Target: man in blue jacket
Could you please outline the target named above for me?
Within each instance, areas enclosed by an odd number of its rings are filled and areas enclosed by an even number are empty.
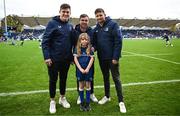
[[[75,28],[76,31],[75,32],[76,39],[75,43],[77,43],[77,39],[78,39],[80,34],[83,33],[87,33],[91,40],[91,45],[93,41],[93,32],[92,28],[88,26],[89,22],[89,18],[87,14],[81,14],[79,20],[79,24],[76,25]],[[92,67],[93,71],[93,75],[92,79],[93,79],[91,82],[91,93],[90,97],[93,102],[98,102],[98,100],[95,96],[94,91],[94,62]],[[77,90],[79,93],[78,89],[79,91],[79,83],[77,80]],[[78,97],[77,102],[77,104],[80,104],[80,97]]]
[[[95,15],[97,22],[97,24],[94,30],[94,46],[97,51],[97,53],[101,70],[103,75],[105,92],[105,96],[97,103],[102,104],[104,104],[109,101],[110,101],[110,83],[109,79],[110,73],[110,69],[114,81],[118,99],[120,110],[120,112],[125,113],[126,113],[126,108],[124,102],[123,103],[122,87],[120,79],[119,64],[119,58],[121,57],[122,41],[122,36],[121,31],[117,23],[113,21],[108,17],[106,17],[104,10],[101,8],[97,8],[95,11]]]
[[[49,112],[51,113],[55,113],[56,111],[56,104],[55,100],[56,88],[56,83],[58,79],[58,74],[59,76],[59,85],[60,93],[59,104],[60,104],[65,108],[70,108],[70,104],[67,101],[65,96],[66,84],[67,76],[70,65],[73,59],[72,50],[72,44],[73,46],[71,34],[72,36],[73,31],[73,24],[72,26],[69,22],[68,23],[71,12],[71,8],[69,4],[63,4],[60,6],[60,10],[59,12],[60,16],[56,16],[52,18],[53,19],[48,22],[44,35],[43,36],[42,45],[42,49],[44,57],[45,63],[47,64],[49,77],[49,85],[50,99],[50,103]]]

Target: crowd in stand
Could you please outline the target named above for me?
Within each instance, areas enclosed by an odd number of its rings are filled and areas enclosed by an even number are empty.
[[[42,33],[45,31],[43,30],[25,30],[20,33],[11,32],[8,36],[8,38],[12,39],[10,38],[12,38],[16,40],[20,40],[24,39],[29,40],[39,39],[39,36],[43,34]]]
[[[166,33],[171,36],[176,36],[176,35],[168,30],[122,30],[123,37],[126,38],[161,38],[162,37],[164,33]]]
[[[161,38],[162,38],[162,37],[164,33],[168,34],[172,39],[172,37],[176,38],[180,38],[180,33],[174,33],[168,30],[140,30],[126,29],[122,29],[122,32],[123,38],[145,38],[152,39],[157,38],[155,39]],[[20,40],[34,40],[38,39],[37,40],[41,39],[41,35],[43,34],[44,30],[45,29],[39,30],[26,29],[20,33],[10,32],[9,31],[8,37],[9,39]],[[5,41],[6,39],[7,38],[1,37],[0,41]]]

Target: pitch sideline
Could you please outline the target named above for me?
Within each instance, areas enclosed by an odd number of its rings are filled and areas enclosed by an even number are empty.
[[[123,87],[132,86],[145,85],[156,84],[167,83],[171,83],[180,82],[180,80],[163,80],[159,81],[155,81],[145,82],[140,82],[132,83],[122,84]],[[34,90],[36,91],[31,91],[17,92],[2,93],[0,93],[0,97],[11,96],[21,95],[28,94],[44,93],[45,93],[49,91],[50,90]],[[68,88],[65,90],[70,91],[74,91],[78,88]],[[96,86],[93,88],[102,88],[105,86]],[[111,85],[111,87],[114,87],[114,85]],[[60,91],[58,89],[55,91]]]
[[[163,53],[159,54],[140,54],[143,55],[148,55],[159,56],[163,56],[174,55],[171,53]],[[135,56],[140,56],[137,54],[133,54],[131,53],[130,55],[124,54],[126,55],[122,55],[122,57],[126,57]],[[127,51],[122,51],[125,52]]]
[[[134,55],[141,56],[154,59],[166,62],[169,62],[170,63],[179,65],[180,63],[180,62],[176,62],[164,59],[151,56],[150,56],[143,54],[139,54],[131,52],[125,51],[122,52],[128,53]]]

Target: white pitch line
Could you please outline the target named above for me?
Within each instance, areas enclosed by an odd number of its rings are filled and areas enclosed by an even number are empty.
[[[155,57],[142,54],[132,53],[134,52],[123,51],[123,52],[129,53],[133,55],[141,56],[150,58],[162,61],[167,62],[174,64],[178,64],[179,66],[180,63],[178,62],[176,62],[164,59],[160,58],[157,58]]]
[[[145,85],[154,84],[167,83],[171,83],[180,82],[180,80],[164,80],[160,81],[155,81],[145,82],[141,82],[131,83],[123,84],[121,85],[125,87],[128,86],[132,86]],[[0,93],[0,97],[9,96],[23,95],[28,94],[44,93],[46,93],[50,91],[48,90],[37,90],[35,91],[31,91],[17,92],[2,93]],[[68,88],[65,90],[70,91],[74,91],[78,89],[76,88]],[[96,86],[93,88],[104,88],[104,86]],[[111,87],[113,87],[116,85],[111,85]],[[58,89],[55,91],[60,91]]]
[[[140,54],[143,55],[147,55],[160,56],[173,55],[171,54]],[[141,56],[136,54],[132,54],[130,55],[122,55],[122,57],[137,56]]]

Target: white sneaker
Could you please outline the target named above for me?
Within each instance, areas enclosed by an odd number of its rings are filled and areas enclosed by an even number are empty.
[[[93,102],[98,102],[98,100],[93,93],[92,95],[91,93],[90,97]]]
[[[56,102],[52,100],[50,103],[49,111],[51,114],[56,113]]]
[[[78,106],[81,102],[80,97],[81,96],[78,96],[77,103]]]
[[[126,108],[124,102],[120,102],[119,105],[121,114],[122,113],[126,113]]]
[[[105,95],[98,103],[98,104],[102,104],[101,105],[106,103],[107,102],[111,100],[111,99],[106,97]]]
[[[63,106],[65,108],[70,108],[70,104],[67,102],[66,97],[61,98],[60,96],[59,100],[59,104]]]

